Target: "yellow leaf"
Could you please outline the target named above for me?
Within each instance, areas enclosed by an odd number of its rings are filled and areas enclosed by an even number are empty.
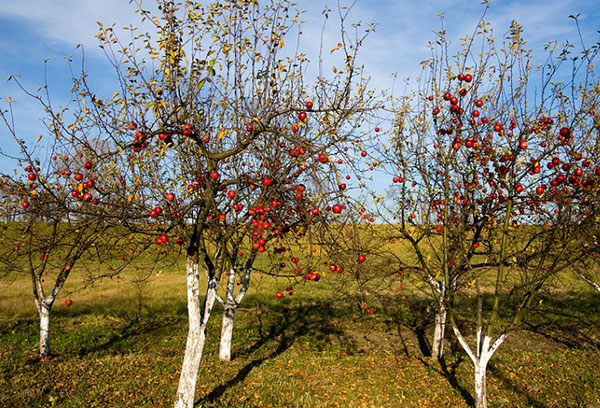
[[[42,136],[43,135],[39,135],[36,140],[36,144],[37,143],[41,140]]]

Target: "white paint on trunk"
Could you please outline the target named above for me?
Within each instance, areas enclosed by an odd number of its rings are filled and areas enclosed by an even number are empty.
[[[474,399],[476,408],[487,408],[486,374],[488,362],[506,338],[506,334],[500,335],[490,347],[491,339],[487,334],[482,336],[483,330],[479,326],[477,333],[477,349],[474,353],[473,351],[457,328],[453,326],[453,330],[459,342],[472,361],[474,368]]]
[[[580,270],[577,270],[578,275],[591,286],[597,291],[600,292],[600,285],[594,281],[584,273]]]
[[[432,346],[432,357],[438,360],[438,361],[442,359],[443,355],[444,342],[445,330],[447,315],[447,311],[445,305],[441,301],[435,316],[435,323],[433,339]]]
[[[242,277],[241,287],[237,295],[234,298],[236,271],[235,269],[231,269],[228,276],[228,280],[226,290],[226,298],[223,304],[224,308],[223,317],[219,356],[220,360],[225,361],[231,361],[231,349],[235,315],[240,304],[249,286],[251,269],[246,269]]]
[[[233,268],[229,271],[226,289],[226,297],[223,306],[224,306],[221,335],[219,357],[223,361],[231,361],[231,347],[235,313],[237,310],[237,306],[234,297],[236,270]]]
[[[482,366],[482,364],[475,364],[474,386],[475,400],[475,408],[487,408],[486,387],[486,366]]]
[[[50,318],[50,314],[51,306],[47,305],[42,302],[40,306],[39,313],[39,317],[40,321],[39,326],[39,355],[43,357],[50,355],[50,337],[49,330]]]
[[[210,316],[216,297],[216,293],[218,286],[218,282],[214,280],[209,280],[204,303],[201,309],[199,297],[199,278],[198,265],[192,259],[188,259],[187,266],[187,288],[188,322],[189,326],[185,352],[177,393],[175,408],[192,408],[194,404],[195,395],[198,373],[201,361],[206,338],[206,325]]]
[[[226,305],[223,314],[223,318],[221,335],[219,356],[220,360],[225,361],[231,361],[231,350],[232,338],[234,323],[234,318],[236,310],[236,307],[230,307],[230,305]]]

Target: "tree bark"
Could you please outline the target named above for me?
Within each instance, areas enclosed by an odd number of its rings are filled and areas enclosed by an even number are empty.
[[[593,288],[597,291],[600,292],[600,285],[593,280],[581,270],[578,268],[576,268],[576,271],[579,276],[587,283]]]
[[[470,358],[474,366],[474,394],[475,408],[487,408],[487,398],[486,379],[488,362],[506,338],[506,334],[502,334],[492,343],[492,338],[484,334],[480,326],[477,333],[477,349],[473,351],[457,328],[453,324],[452,328],[459,342]]]
[[[49,331],[50,317],[51,305],[47,305],[45,302],[41,302],[39,310],[39,317],[40,321],[39,326],[39,353],[40,357],[44,357],[49,356],[51,352],[50,345],[50,336]]]
[[[475,408],[487,408],[486,387],[486,379],[487,361],[484,365],[482,361],[479,361],[479,365],[474,363],[474,392]]]
[[[447,311],[443,301],[438,305],[438,309],[435,316],[435,323],[433,339],[432,346],[432,357],[439,361],[442,359],[443,355],[444,342],[445,330],[447,315]]]
[[[240,304],[248,288],[250,280],[250,268],[246,268],[242,277],[241,287],[236,297],[234,297],[236,269],[231,269],[229,273],[226,291],[226,298],[223,305],[224,307],[220,346],[219,358],[223,361],[231,361],[231,349],[235,315]]]
[[[206,338],[206,326],[211,313],[216,297],[216,293],[218,286],[218,281],[213,279],[209,280],[204,303],[201,309],[199,297],[199,279],[198,264],[194,261],[188,258],[187,267],[187,293],[188,315],[188,333],[184,358],[181,371],[175,406],[177,408],[193,408],[198,374]]]
[[[231,361],[231,350],[232,338],[234,323],[234,317],[237,309],[236,305],[225,303],[224,307],[222,327],[220,345],[220,349],[219,356],[220,360],[225,361]]]

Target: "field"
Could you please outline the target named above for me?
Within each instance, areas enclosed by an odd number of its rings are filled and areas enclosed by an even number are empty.
[[[472,405],[472,364],[450,335],[445,364],[434,362],[426,352],[432,318],[427,309],[427,298],[407,286],[405,300],[391,291],[374,299],[374,314],[367,314],[336,289],[339,276],[329,275],[320,281],[297,284],[295,295],[277,299],[272,295],[286,286],[287,281],[257,274],[237,316],[233,344],[233,362],[218,361],[218,343],[221,323],[220,306],[214,309],[197,389],[197,407],[464,407]],[[24,276],[2,282],[0,293],[0,407],[164,407],[172,405],[183,354],[187,325],[184,270],[177,267],[156,271],[145,284],[133,284],[136,274],[126,271],[120,279],[107,279],[83,290],[79,276],[70,277],[72,307],[64,306],[64,295],[55,306],[51,326],[54,360],[41,362],[27,357],[37,349],[37,317],[30,293],[30,280]],[[491,361],[488,372],[488,395],[490,407],[600,407],[600,358],[599,297],[567,276],[570,289],[541,295],[543,301],[521,329],[512,333]]]

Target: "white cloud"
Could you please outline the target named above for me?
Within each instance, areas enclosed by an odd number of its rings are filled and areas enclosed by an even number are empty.
[[[14,71],[24,73],[24,80],[34,88],[43,81],[43,59],[48,56],[53,57],[53,67],[49,72],[49,81],[56,83],[55,90],[63,89],[67,92],[62,98],[68,98],[69,83],[59,72],[67,67],[57,62],[62,56],[74,53],[76,44],[82,43],[89,57],[88,64],[95,75],[100,71],[104,58],[97,46],[95,35],[98,29],[97,20],[109,25],[115,23],[117,28],[139,23],[139,16],[135,14],[135,6],[127,0],[22,0],[18,1],[0,1],[0,21],[9,23],[10,29],[0,27],[0,51],[6,57],[0,60],[0,75],[6,76]],[[359,55],[358,63],[365,65],[367,74],[372,78],[371,85],[380,89],[391,87],[390,74],[397,73],[399,79],[409,76],[414,78],[420,71],[419,62],[429,56],[427,43],[435,38],[433,32],[441,28],[439,13],[444,12],[447,35],[457,44],[461,36],[472,33],[483,10],[480,0],[401,1],[397,0],[357,0],[349,15],[349,22],[361,20],[364,28],[370,21],[378,24],[376,31],[369,35]],[[511,21],[516,20],[524,26],[524,37],[538,56],[543,54],[542,45],[550,39],[577,41],[576,26],[568,15],[581,13],[580,20],[588,45],[596,42],[600,10],[594,0],[498,0],[492,6],[486,17],[499,38],[507,30]],[[330,70],[330,64],[334,62],[328,51],[338,42],[337,1],[325,0],[297,0],[297,9],[307,9],[303,41],[299,47],[312,56],[311,69],[316,70],[323,21],[321,11],[326,5],[333,10],[324,33],[323,46],[326,69]],[[0,79],[0,98],[16,92]],[[38,134],[30,120],[26,124],[34,135]],[[27,117],[37,117],[28,106],[25,110]],[[144,7],[154,5],[154,0],[144,0]],[[341,4],[352,4],[355,0],[340,0]]]
[[[65,0],[57,1],[35,0],[24,0],[17,2],[0,2],[0,12],[5,18],[9,16],[22,22],[29,30],[40,33],[46,41],[56,42],[73,47],[80,42],[89,49],[97,49],[97,41],[94,36],[98,30],[97,20],[107,25],[114,23],[119,27],[137,22],[137,18],[133,19],[135,7],[125,0],[104,0],[100,1],[88,0]]]

